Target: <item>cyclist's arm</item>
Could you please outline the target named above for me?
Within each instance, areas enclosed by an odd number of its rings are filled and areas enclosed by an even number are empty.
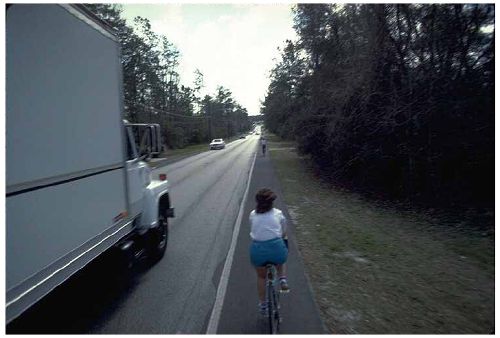
[[[283,214],[281,214],[280,221],[282,232],[282,236],[283,238],[287,238],[287,221]]]
[[[288,245],[287,226],[287,220],[283,214],[281,212],[280,223],[282,231],[282,237],[287,249],[288,249],[289,246]]]

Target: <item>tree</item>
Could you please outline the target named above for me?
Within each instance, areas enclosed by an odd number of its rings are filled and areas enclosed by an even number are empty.
[[[336,4],[300,4],[295,7],[295,28],[299,37],[298,42],[288,42],[283,50],[281,59],[271,73],[271,83],[261,111],[265,117],[266,127],[282,136],[296,139],[300,150],[309,155],[336,182],[411,201],[439,201],[446,204],[492,201],[494,125],[493,121],[494,53],[494,6],[484,4],[388,4],[384,5]]]
[[[180,77],[178,71],[180,52],[165,36],[156,34],[153,30],[150,22],[147,18],[135,17],[133,27],[128,26],[125,20],[121,18],[122,7],[118,5],[89,4],[88,8],[115,29],[121,44],[121,48],[124,84],[125,112],[129,121],[138,122],[159,123],[162,128],[165,144],[170,148],[183,147],[191,143],[197,143],[208,140],[214,132],[225,137],[231,136],[245,128],[250,128],[246,111],[233,99],[230,91],[220,87],[214,99],[201,100],[200,93],[203,83],[203,74],[196,69],[196,79],[192,88],[180,84]],[[210,113],[213,109],[214,115],[207,114],[206,107],[210,107]]]

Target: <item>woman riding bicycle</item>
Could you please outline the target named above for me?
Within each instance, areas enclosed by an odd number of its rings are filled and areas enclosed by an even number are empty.
[[[273,207],[273,202],[276,198],[276,194],[269,189],[263,188],[258,191],[256,195],[257,207],[250,214],[250,218],[251,230],[250,235],[252,239],[252,243],[250,249],[250,255],[251,261],[256,269],[257,275],[257,283],[259,302],[259,309],[262,314],[265,314],[267,310],[267,305],[265,298],[266,264],[270,263],[275,264],[278,272],[282,292],[289,292],[289,287],[287,281],[285,264],[288,254],[288,249],[285,241],[286,237],[287,223],[282,211]]]

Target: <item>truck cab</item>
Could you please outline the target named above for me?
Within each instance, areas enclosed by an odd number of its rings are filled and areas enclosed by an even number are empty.
[[[127,142],[127,158],[126,165],[129,190],[130,212],[137,221],[137,230],[139,234],[149,236],[150,247],[149,248],[149,254],[157,259],[162,257],[166,248],[166,242],[168,238],[168,223],[167,219],[174,216],[174,209],[171,208],[167,177],[166,173],[162,173],[155,177],[152,176],[152,171],[147,162],[158,147],[157,143],[160,138],[159,125],[155,124],[150,124],[130,123],[124,119],[124,129]]]

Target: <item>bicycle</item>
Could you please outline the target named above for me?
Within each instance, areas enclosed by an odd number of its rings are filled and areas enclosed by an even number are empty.
[[[262,152],[264,157],[266,154],[266,150],[267,146],[266,145],[262,145]]]
[[[282,320],[280,313],[279,293],[276,289],[278,285],[276,275],[276,268],[274,264],[266,264],[266,291],[267,315],[268,316],[270,333],[273,334],[278,334],[279,330],[280,324]]]

